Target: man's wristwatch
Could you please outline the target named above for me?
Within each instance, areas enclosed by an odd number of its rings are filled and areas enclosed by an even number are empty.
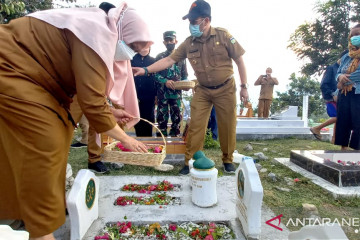
[[[248,88],[248,84],[247,83],[245,84],[241,84],[240,87],[244,89],[247,89]]]

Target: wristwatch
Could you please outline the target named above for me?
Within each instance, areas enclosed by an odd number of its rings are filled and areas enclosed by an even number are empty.
[[[245,84],[241,84],[240,87],[244,89],[247,89],[248,88],[248,84],[247,83]]]

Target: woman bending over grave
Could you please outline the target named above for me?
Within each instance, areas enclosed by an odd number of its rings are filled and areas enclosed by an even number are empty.
[[[342,150],[345,150],[349,147],[356,150],[360,150],[360,83],[360,69],[359,65],[360,61],[360,24],[358,24],[351,29],[349,36],[349,45],[348,43],[349,52],[342,57],[336,78],[338,82],[337,86],[340,92],[339,92],[337,104],[337,118],[335,138],[335,145],[340,145]]]
[[[147,26],[134,10],[123,3],[119,7],[109,10],[108,14],[98,8],[58,9],[34,13],[0,26],[0,205],[0,219],[20,219],[24,221],[26,230],[30,233],[31,239],[54,239],[53,232],[65,222],[65,175],[67,158],[74,127],[74,120],[68,111],[73,97],[76,93],[80,106],[88,120],[98,133],[103,133],[122,142],[126,148],[139,152],[147,152],[145,145],[128,136],[116,123],[125,122],[132,125],[136,123],[132,116],[138,116],[137,100],[130,61],[134,53],[149,47],[152,43]],[[106,96],[116,104],[124,106],[126,111],[110,108]]]

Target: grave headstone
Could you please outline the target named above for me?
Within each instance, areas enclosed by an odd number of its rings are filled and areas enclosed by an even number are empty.
[[[241,223],[244,234],[247,239],[259,239],[261,232],[261,211],[263,195],[263,188],[261,184],[260,178],[254,163],[253,158],[245,156],[236,171],[237,191],[237,196],[236,209],[237,215]]]
[[[6,225],[0,225],[0,240],[28,240],[29,238],[29,233],[25,231],[19,231],[13,230],[10,226]]]
[[[298,117],[298,106],[288,106],[288,108],[280,113],[276,114],[273,116],[272,117],[273,119],[288,120],[299,120],[302,118]]]
[[[216,187],[218,171],[215,167],[215,162],[209,159],[204,156],[199,158],[193,163],[193,167],[190,171],[191,176],[192,192],[192,202],[196,205],[200,207],[211,207],[217,203],[217,194]]]
[[[71,240],[78,240],[82,239],[85,234],[94,220],[98,219],[98,205],[99,181],[93,172],[83,169],[78,172],[73,185],[71,189],[67,198],[67,207],[69,214],[71,225]]]

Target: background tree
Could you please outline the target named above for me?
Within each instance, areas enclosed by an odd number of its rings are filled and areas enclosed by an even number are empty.
[[[11,20],[25,15],[36,11],[49,9],[53,8],[54,4],[54,0],[21,0],[23,1],[15,0],[0,0],[0,24],[4,23],[8,23]],[[63,0],[61,1],[69,2],[73,2],[76,0]]]
[[[354,23],[360,22],[360,0],[331,0],[324,2],[320,2],[316,5],[315,10],[318,16],[313,22],[300,25],[290,37],[290,43],[288,47],[294,51],[300,59],[307,61],[302,67],[302,73],[308,76],[315,74],[321,75],[327,66],[334,63],[338,58],[341,52],[347,48],[348,42],[349,27]]]
[[[320,84],[318,81],[305,76],[296,77],[295,73],[292,73],[289,80],[292,82],[288,86],[288,91],[281,93],[277,91],[277,98],[273,100],[271,107],[271,112],[273,113],[281,111],[285,109],[289,106],[298,106],[298,116],[302,115],[303,96],[308,95],[309,97],[309,116],[314,118],[321,117],[324,113],[325,106],[321,94],[320,88]]]

